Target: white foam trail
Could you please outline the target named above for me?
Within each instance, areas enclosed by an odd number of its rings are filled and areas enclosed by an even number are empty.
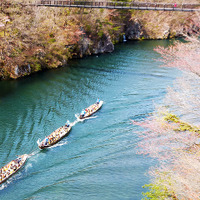
[[[27,172],[29,168],[32,168],[32,163],[29,162],[29,163],[25,165],[25,172]]]
[[[60,142],[52,146],[48,147],[48,149],[54,148],[60,146],[62,146],[68,143],[68,141],[64,141],[66,142]]]
[[[72,127],[76,125],[77,122],[78,124],[79,120],[78,119],[76,120],[70,124],[71,126]]]
[[[4,182],[4,183],[0,185],[0,190],[4,190],[2,189],[6,188],[14,181],[21,178],[22,177],[22,173],[18,171],[16,175],[15,173],[13,176],[6,180],[6,182]]]
[[[8,186],[6,185],[8,184],[4,183],[0,186],[0,190],[2,190]]]
[[[35,155],[41,151],[37,148],[37,149],[32,152],[28,155],[28,158],[30,158],[30,157]]]
[[[82,120],[79,118],[79,114],[75,114],[75,116],[77,119],[78,120]]]
[[[84,120],[87,120],[87,119],[93,119],[93,118],[97,118],[97,116],[86,117],[86,118],[80,119],[78,116],[79,116],[79,114],[75,114],[75,116],[77,119],[75,122],[77,123],[77,122],[83,122]],[[76,121],[78,121],[76,122]]]
[[[13,178],[12,176],[11,179],[10,177],[7,181],[6,179],[6,183],[5,181],[2,185],[1,183],[0,190],[2,190],[8,187],[11,182],[12,182]]]
[[[41,139],[39,138],[37,141],[38,146],[41,142]]]

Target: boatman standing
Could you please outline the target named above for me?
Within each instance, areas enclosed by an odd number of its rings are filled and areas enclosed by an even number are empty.
[[[100,99],[98,98],[96,102],[96,104],[99,104],[100,103]]]
[[[65,125],[67,126],[65,127],[69,127],[70,126],[70,122],[68,120]]]
[[[49,144],[48,143],[48,138],[46,138],[45,141],[45,145]]]
[[[81,115],[81,117],[85,117],[84,116],[86,112],[85,110],[82,110]]]

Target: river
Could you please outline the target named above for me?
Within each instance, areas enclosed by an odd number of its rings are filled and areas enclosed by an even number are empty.
[[[158,45],[167,46],[170,41],[164,40],[157,41],[137,41],[116,45],[114,52],[107,54],[70,61],[67,67],[46,71],[18,80],[4,81],[0,82],[0,166],[4,166],[18,155],[32,153],[25,166],[15,175],[0,187],[0,200],[12,199],[41,200],[47,199],[94,200],[106,199],[110,200],[123,199],[140,200],[142,197],[143,185],[150,182],[149,178],[146,174],[151,166],[155,166],[155,161],[143,155],[138,155],[136,146],[139,139],[136,132],[140,129],[130,123],[130,119],[141,120],[154,111],[154,105],[162,101],[166,93],[166,88],[172,85],[174,80],[179,74],[178,70],[158,67],[161,63],[155,60],[160,57],[153,49]],[[94,103],[98,97],[104,101],[103,107],[90,119],[75,124],[72,128],[70,134],[54,147],[47,150],[38,150],[37,145],[37,139],[42,139],[61,126],[68,120],[73,123],[76,119],[75,114]]]

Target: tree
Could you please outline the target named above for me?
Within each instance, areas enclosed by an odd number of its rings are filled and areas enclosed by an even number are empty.
[[[200,115],[200,100],[199,96],[200,86],[200,43],[198,39],[190,38],[188,37],[186,42],[177,42],[167,48],[159,47],[155,49],[162,57],[163,66],[168,67],[174,67],[184,71],[183,75],[184,76],[176,80],[173,87],[169,87],[164,103],[152,116],[141,122],[137,122],[133,121],[134,125],[138,125],[144,128],[144,131],[139,132],[138,134],[142,139],[138,144],[138,153],[148,155],[160,161],[158,166],[150,170],[150,174],[153,178],[153,184],[147,185],[149,187],[150,191],[144,194],[145,199],[181,199],[198,200],[200,197],[199,193],[200,189],[199,181],[200,177],[200,161],[199,157],[200,151],[200,125],[199,121]],[[177,115],[181,116],[181,120],[178,116]]]
[[[164,63],[163,66],[168,67],[172,67],[177,68],[181,70],[187,71],[200,75],[200,41],[197,39],[187,37],[187,43],[180,42],[176,42],[172,45],[167,48],[162,47],[158,47],[154,50],[157,52],[161,55],[162,59],[160,60]]]

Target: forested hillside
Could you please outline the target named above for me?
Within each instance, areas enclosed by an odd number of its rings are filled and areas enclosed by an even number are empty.
[[[20,4],[20,0],[14,2],[7,0],[3,0],[0,5],[1,10],[0,17],[0,79],[17,78],[48,68],[56,68],[67,63],[68,59],[80,57],[87,55],[109,52],[114,51],[114,44],[121,41],[124,34],[128,40],[141,39],[162,39],[183,36],[183,33],[188,34],[194,34],[199,31],[199,25],[194,13],[188,13],[148,11],[109,10],[103,9],[65,8],[39,7],[35,6],[24,6],[24,4]]]

